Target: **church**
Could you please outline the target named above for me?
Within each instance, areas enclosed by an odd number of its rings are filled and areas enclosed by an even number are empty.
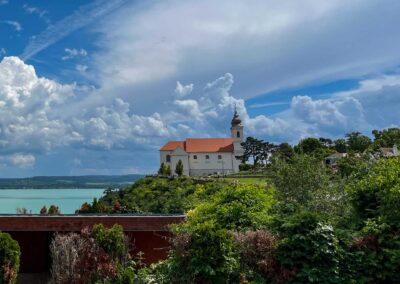
[[[183,164],[183,174],[190,176],[204,176],[212,174],[222,174],[235,173],[239,172],[239,166],[241,162],[240,156],[243,156],[243,149],[241,145],[243,141],[243,126],[240,118],[235,108],[230,128],[231,138],[188,138],[183,141],[168,141],[160,150],[160,162],[170,167],[173,175],[177,164],[181,160]]]

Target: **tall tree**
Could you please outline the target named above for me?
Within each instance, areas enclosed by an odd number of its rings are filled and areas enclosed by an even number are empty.
[[[400,128],[389,128],[381,131],[377,130],[373,130],[372,133],[373,134],[375,139],[374,144],[378,147],[391,147],[396,144],[400,147]]]
[[[297,153],[310,154],[315,154],[316,152],[324,147],[318,139],[313,137],[309,137],[309,138],[302,139],[299,143],[295,148],[295,149]]]
[[[184,167],[183,168],[183,164],[181,160],[180,159],[176,165],[175,172],[178,176],[182,176]]]
[[[342,153],[346,153],[347,151],[347,144],[345,139],[338,139],[334,141],[334,147],[337,152]]]
[[[349,150],[356,152],[362,153],[363,152],[370,146],[372,142],[370,138],[364,135],[363,135],[359,132],[351,132],[353,133],[346,134],[346,140]]]

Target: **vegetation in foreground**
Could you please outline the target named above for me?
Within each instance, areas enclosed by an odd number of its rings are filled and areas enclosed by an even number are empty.
[[[20,248],[18,242],[12,239],[8,233],[0,232],[0,283],[9,284],[17,283],[16,281],[19,269],[20,259]]]
[[[303,140],[292,150],[286,145],[271,153],[263,163],[261,158],[252,166],[256,172],[268,172],[265,184],[255,184],[232,180],[152,177],[143,179],[128,188],[116,191],[111,190],[101,199],[82,206],[81,213],[105,212],[110,213],[163,213],[167,214],[186,213],[186,222],[172,227],[171,249],[167,260],[148,266],[129,256],[122,230],[117,228],[109,229],[98,226],[79,235],[56,236],[52,244],[53,263],[53,280],[66,273],[66,281],[71,281],[71,277],[78,277],[77,283],[400,283],[400,157],[383,158],[376,155],[375,148],[400,142],[395,131],[377,132],[375,141],[369,141],[358,134],[354,134],[330,147],[329,141],[311,138]],[[327,166],[320,160],[332,151],[331,147],[344,149],[348,155],[338,162],[336,167]],[[69,263],[67,259],[77,260],[67,269],[60,269]]]

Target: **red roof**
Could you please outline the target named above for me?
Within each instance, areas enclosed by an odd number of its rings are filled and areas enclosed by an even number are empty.
[[[162,151],[173,151],[178,147],[182,147],[180,148],[185,149],[185,142],[183,141],[169,141],[159,150]]]
[[[206,153],[219,152],[233,152],[234,149],[233,144],[233,138],[189,138],[184,141],[170,141],[165,144],[159,151],[172,151],[179,147],[183,149],[188,153],[197,153],[202,152]]]

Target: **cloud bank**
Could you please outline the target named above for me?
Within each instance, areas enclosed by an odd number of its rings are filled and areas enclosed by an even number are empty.
[[[38,77],[33,66],[26,64],[17,57],[5,57],[0,63],[0,164],[21,167],[33,167],[38,156],[57,151],[71,151],[78,156],[73,157],[74,167],[83,166],[81,160],[85,158],[78,155],[80,151],[91,151],[92,159],[102,159],[103,154],[109,152],[112,157],[118,151],[133,155],[137,152],[146,152],[154,159],[148,163],[150,169],[157,166],[157,149],[168,140],[190,137],[225,137],[229,135],[230,121],[235,105],[242,118],[246,134],[274,142],[297,142],[300,138],[308,136],[336,136],[355,130],[369,131],[378,127],[399,126],[398,110],[400,106],[400,76],[392,75],[380,76],[359,82],[359,87],[349,92],[333,94],[330,99],[315,100],[308,96],[294,96],[288,110],[273,117],[262,115],[251,117],[248,113],[244,99],[234,97],[231,92],[234,87],[234,76],[228,73],[202,86],[177,84],[175,90],[171,89],[172,96],[163,102],[166,109],[162,112],[155,112],[150,115],[141,115],[134,112],[132,106],[121,98],[114,98],[112,104],[99,105],[90,109],[82,109],[78,115],[69,115],[66,110],[73,108],[77,100],[84,96],[76,85],[61,84],[53,80]],[[80,164],[75,164],[79,157]]]

